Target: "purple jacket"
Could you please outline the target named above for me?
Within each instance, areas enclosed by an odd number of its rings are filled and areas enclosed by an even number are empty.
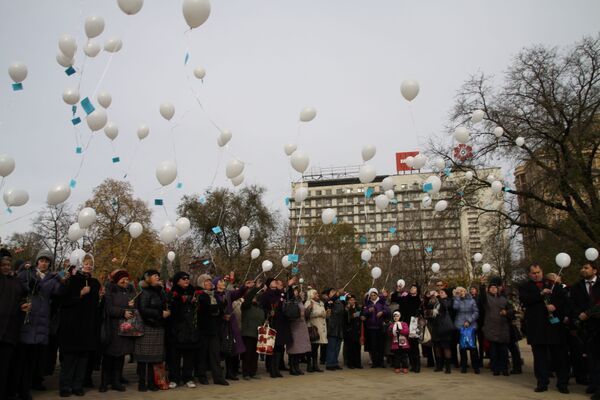
[[[234,354],[243,354],[246,350],[242,338],[237,319],[233,312],[232,303],[242,297],[246,291],[246,287],[242,285],[239,289],[231,291],[219,292],[215,291],[214,294],[218,302],[222,303],[226,303],[226,314],[230,315],[230,319],[223,324],[223,330],[222,337],[226,335],[226,330],[230,328],[234,341]]]
[[[391,314],[390,309],[383,298],[379,298],[379,300],[375,303],[369,299],[365,304],[362,311],[362,315],[367,318],[365,322],[365,328],[371,330],[382,329],[384,321],[389,318]],[[378,312],[383,312],[383,315],[381,317],[377,317]],[[370,312],[369,308],[374,308],[374,312]]]

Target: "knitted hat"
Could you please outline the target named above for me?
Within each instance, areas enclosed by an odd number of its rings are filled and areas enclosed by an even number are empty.
[[[112,279],[113,283],[117,284],[122,278],[130,278],[130,276],[128,272],[124,270],[118,270],[113,274]]]
[[[144,280],[149,278],[153,275],[158,275],[160,278],[160,273],[158,270],[154,269],[148,269],[148,270],[144,272],[143,278]]]
[[[223,280],[224,279],[220,276],[218,276],[214,278],[213,277],[212,284],[216,287],[219,281]]]
[[[379,294],[378,290],[376,288],[372,288],[367,292],[368,293],[366,294],[370,296],[372,292],[373,293]]]

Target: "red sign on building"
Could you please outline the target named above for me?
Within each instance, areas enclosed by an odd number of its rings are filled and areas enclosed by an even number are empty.
[[[397,172],[404,171],[410,171],[411,169],[410,167],[406,165],[405,160],[410,156],[414,157],[415,156],[419,154],[419,152],[417,151],[413,151],[411,152],[400,152],[396,153],[396,168]]]

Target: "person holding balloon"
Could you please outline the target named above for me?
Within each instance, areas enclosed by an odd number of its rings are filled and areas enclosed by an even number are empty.
[[[385,329],[388,326],[384,326],[386,319],[390,317],[391,312],[384,298],[380,298],[377,288],[371,288],[368,292],[368,297],[362,310],[361,318],[364,322],[365,326],[365,351],[369,351],[372,361],[372,368],[385,368],[384,361]]]
[[[401,296],[399,303],[399,310],[401,314],[401,320],[409,325],[416,319],[418,321],[421,316],[422,302],[419,286],[416,284],[412,284],[405,296]],[[410,368],[412,372],[419,373],[421,368],[419,345],[419,337],[410,337],[410,334],[408,340],[409,344],[408,355],[409,356]],[[405,286],[404,280],[400,279],[397,283],[398,287]]]

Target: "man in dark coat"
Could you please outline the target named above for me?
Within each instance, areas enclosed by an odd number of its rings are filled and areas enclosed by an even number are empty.
[[[519,287],[519,297],[525,312],[524,319],[526,330],[527,341],[531,345],[534,359],[534,371],[537,381],[536,392],[546,392],[549,384],[549,366],[554,364],[557,378],[557,388],[562,393],[568,393],[569,369],[567,350],[567,328],[565,323],[568,319],[569,312],[567,304],[568,299],[564,290],[561,286],[544,280],[543,269],[537,264],[532,264],[528,271],[529,279]]]
[[[582,279],[575,284],[571,289],[570,294],[572,309],[572,319],[578,328],[578,335],[584,344],[583,350],[587,356],[588,364],[586,365],[589,376],[588,379],[589,385],[585,393],[593,394],[592,399],[596,400],[600,399],[600,285],[597,266],[591,262],[587,262],[582,266],[581,271]],[[582,364],[586,358],[582,357]]]

